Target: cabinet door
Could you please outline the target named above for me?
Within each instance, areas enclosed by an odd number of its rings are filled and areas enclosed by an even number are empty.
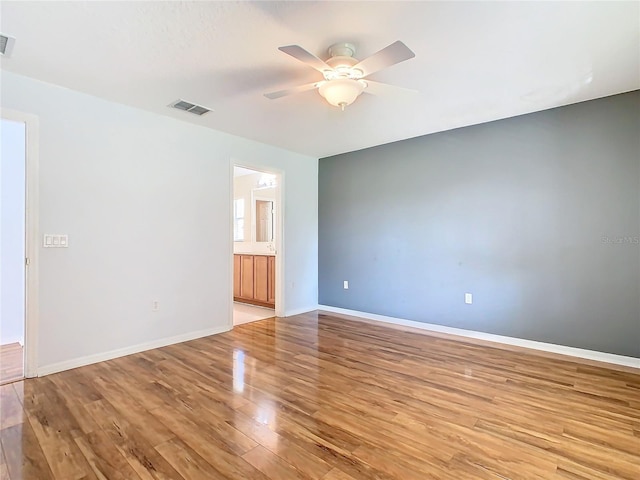
[[[267,302],[268,298],[268,256],[260,255],[256,255],[254,258],[254,299],[263,302]]]
[[[268,300],[267,298],[268,303],[275,304],[275,256],[269,256],[268,259]]]
[[[241,255],[241,262],[240,269],[241,273],[240,290],[240,298],[253,299],[254,287],[254,257],[250,255]]]
[[[234,287],[233,293],[234,297],[241,297],[241,255],[234,255],[234,278],[233,289]]]

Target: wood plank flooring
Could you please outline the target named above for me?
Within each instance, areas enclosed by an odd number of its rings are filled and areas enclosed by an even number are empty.
[[[0,385],[22,379],[23,377],[23,348],[18,342],[10,344],[0,345]]]
[[[233,331],[40,378],[0,386],[0,479],[121,480],[182,480],[240,479],[261,480],[564,479],[603,480],[640,478],[640,374],[539,356],[527,351],[515,352],[357,322],[325,314],[312,313],[283,319],[269,319],[236,327]]]

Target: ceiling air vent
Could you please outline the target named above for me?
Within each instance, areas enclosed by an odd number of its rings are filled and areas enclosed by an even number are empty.
[[[182,100],[178,100],[169,105],[170,107],[185,111],[196,115],[201,116],[211,111],[211,109],[195,104]]]
[[[15,42],[14,38],[7,36],[3,34],[0,34],[0,54],[4,56],[10,56]]]

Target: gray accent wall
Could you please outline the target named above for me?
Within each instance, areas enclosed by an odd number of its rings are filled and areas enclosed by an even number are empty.
[[[628,93],[508,119],[430,135],[331,157],[319,161],[319,304],[478,331],[619,354],[640,357],[640,91]],[[473,305],[464,304],[465,291],[473,294]],[[343,280],[349,280],[349,290],[343,289]]]

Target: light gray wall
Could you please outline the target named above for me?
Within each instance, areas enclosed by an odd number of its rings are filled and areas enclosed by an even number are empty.
[[[431,135],[319,160],[319,304],[479,331],[638,357],[640,356],[640,139],[640,91],[629,93],[518,117]],[[464,292],[474,293],[473,305],[464,305]],[[349,290],[343,290],[343,280],[350,280]]]

